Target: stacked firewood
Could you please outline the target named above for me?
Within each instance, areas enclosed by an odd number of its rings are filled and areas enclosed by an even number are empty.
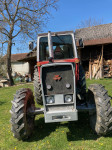
[[[104,71],[104,77],[112,77],[112,60],[105,60],[103,61]]]
[[[90,79],[94,78],[97,79],[102,78],[103,68],[103,58],[101,54],[98,58],[99,59],[92,59],[94,60],[91,59],[89,63],[89,71]]]
[[[101,78],[101,73],[102,75],[102,77],[107,77],[108,78],[112,77],[112,60],[107,60],[103,59],[103,63],[101,59],[97,60],[99,59],[94,59],[96,60],[91,60],[91,62],[89,64],[89,70],[87,70],[85,71],[85,75],[87,79],[90,78],[90,74],[91,74],[91,78],[93,78],[97,79]]]

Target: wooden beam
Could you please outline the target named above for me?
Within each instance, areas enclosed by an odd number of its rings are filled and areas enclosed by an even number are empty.
[[[112,37],[108,38],[97,39],[87,40],[85,38],[84,42],[84,46],[88,46],[97,45],[107,44],[111,44],[112,42]],[[78,42],[76,42],[76,45],[79,46]]]
[[[77,52],[78,50],[78,56],[80,60],[80,64],[82,65],[81,54],[81,48],[78,48]]]
[[[96,69],[96,71],[93,76],[93,78],[97,78],[96,79],[98,78],[98,75],[97,75],[101,67],[102,57],[102,53],[99,57],[98,61],[98,65]],[[96,77],[96,76],[97,76],[97,77]]]
[[[89,71],[90,81],[92,78],[92,68],[91,57],[91,53],[90,51],[90,56],[89,67]]]
[[[101,54],[102,52],[101,59],[100,72],[100,78],[104,77],[103,76],[103,55],[104,45],[102,45]]]

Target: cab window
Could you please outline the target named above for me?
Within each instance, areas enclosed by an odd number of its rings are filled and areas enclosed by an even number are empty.
[[[53,48],[54,55],[54,59],[61,59],[74,58],[73,47],[72,36],[70,35],[55,35],[57,36],[52,36]],[[49,54],[48,41],[48,37],[43,37],[41,38],[40,39],[40,54],[39,52],[40,56],[40,61],[44,60],[48,60]]]

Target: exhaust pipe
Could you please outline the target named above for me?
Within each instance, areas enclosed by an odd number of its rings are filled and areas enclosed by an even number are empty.
[[[49,30],[48,35],[48,40],[49,52],[49,57],[54,58],[53,50],[53,46],[52,41],[51,32]]]

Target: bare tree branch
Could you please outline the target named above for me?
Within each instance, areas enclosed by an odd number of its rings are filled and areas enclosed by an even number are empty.
[[[10,20],[12,20],[11,16],[8,9],[6,0],[5,1],[4,5],[5,3],[5,8],[9,17]],[[11,1],[10,0],[10,2],[11,2]]]
[[[2,29],[3,30],[7,32],[7,36],[9,34],[8,30],[5,28],[0,26],[0,33]]]
[[[13,36],[11,37],[14,38],[19,35],[20,32],[21,34],[22,29],[21,29]]]
[[[8,43],[8,40],[7,40],[3,42],[2,43],[2,44],[7,43]]]
[[[10,26],[10,22],[8,18],[7,17],[6,18],[4,14],[0,9],[0,13],[4,19],[4,22],[7,22]]]
[[[18,0],[15,13],[13,19],[14,21],[15,19],[15,18],[17,14],[19,7],[18,9],[20,1],[21,0]]]
[[[84,28],[94,26],[103,24],[103,19],[101,19],[97,20],[90,17],[89,19],[79,22],[81,23],[76,27],[79,28]]]
[[[50,14],[49,8],[53,8],[55,9],[57,8],[56,4],[58,0],[0,0],[0,32],[5,38],[7,42],[8,39],[7,56],[7,70],[10,81],[10,85],[13,85],[13,80],[11,74],[11,56],[12,40],[20,34],[22,34],[26,35],[31,38],[35,37],[35,36],[42,28],[47,21],[48,17]]]
[[[2,31],[0,31],[0,32],[8,37],[10,36],[6,33]]]

